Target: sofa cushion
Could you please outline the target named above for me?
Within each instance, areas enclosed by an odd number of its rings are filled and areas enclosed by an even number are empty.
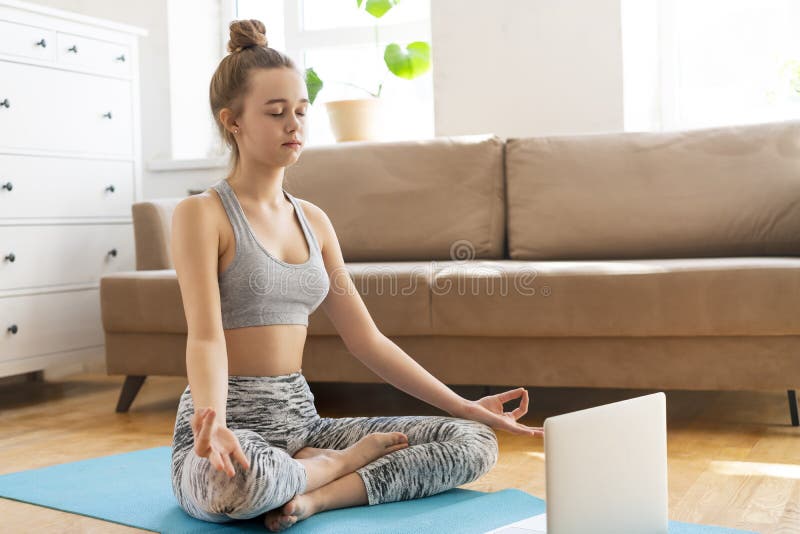
[[[430,262],[351,262],[345,265],[355,286],[377,326],[385,335],[432,335],[430,317],[430,287],[433,271],[430,267]],[[339,335],[321,306],[309,316],[308,335]],[[330,291],[344,291],[332,284]]]
[[[443,263],[435,268],[432,286],[432,328],[437,335],[558,337],[577,336],[712,336],[735,335],[800,335],[800,314],[797,309],[800,292],[800,258],[743,258],[720,258],[537,262],[508,260]]]
[[[430,262],[381,262],[359,263],[355,262],[346,265],[348,272],[377,326],[385,335],[425,335],[433,333],[430,327],[430,282],[433,272]],[[101,277],[100,292],[103,325],[106,332],[188,333],[179,286],[175,269],[112,273]],[[321,306],[309,316],[308,335],[339,335]],[[330,291],[342,290],[332,285]]]
[[[442,137],[414,141],[370,142],[365,141],[308,147],[296,164],[286,168],[285,187],[289,192],[322,208],[333,222],[346,261],[392,261],[482,258],[502,258],[505,235],[504,221],[503,140],[492,134]]]
[[[507,139],[506,150],[509,258],[522,260],[613,259],[800,255],[800,119],[791,121],[666,132],[629,132]]]

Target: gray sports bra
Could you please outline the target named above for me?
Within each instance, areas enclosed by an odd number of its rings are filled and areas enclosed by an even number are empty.
[[[290,200],[299,219],[310,253],[309,259],[301,264],[287,263],[271,255],[257,240],[236,196],[227,179],[222,179],[211,187],[218,193],[233,228],[235,240],[235,255],[233,261],[218,277],[220,292],[223,329],[276,324],[297,324],[308,325],[308,317],[326,297],[330,286],[329,280],[316,239],[297,199],[284,190],[285,196]]]

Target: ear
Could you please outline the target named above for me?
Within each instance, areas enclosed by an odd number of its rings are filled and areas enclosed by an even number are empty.
[[[232,133],[234,129],[238,128],[239,126],[237,121],[233,119],[233,112],[228,108],[223,108],[219,113],[219,117],[220,121],[228,131]]]

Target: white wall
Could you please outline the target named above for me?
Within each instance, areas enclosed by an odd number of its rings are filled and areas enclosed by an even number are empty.
[[[431,22],[433,58],[435,131],[437,136],[485,133],[491,132],[503,137],[610,131],[622,131],[624,127],[620,0],[433,0]],[[223,177],[225,168],[190,171],[150,172],[146,169],[148,160],[169,158],[171,152],[169,52],[167,30],[167,0],[112,1],[100,0],[34,0],[39,4],[146,28],[150,35],[140,40],[143,171],[144,197],[186,196],[188,188],[204,188]]]
[[[617,131],[623,130],[623,102],[620,0],[433,0],[431,17],[433,61],[435,123],[437,136],[492,132],[502,137]]]

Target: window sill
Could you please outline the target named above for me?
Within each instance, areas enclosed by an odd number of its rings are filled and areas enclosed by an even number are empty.
[[[188,159],[173,159],[151,160],[147,162],[147,170],[151,172],[165,172],[185,170],[217,169],[227,167],[229,160],[229,156],[219,156],[221,157],[210,158]]]

